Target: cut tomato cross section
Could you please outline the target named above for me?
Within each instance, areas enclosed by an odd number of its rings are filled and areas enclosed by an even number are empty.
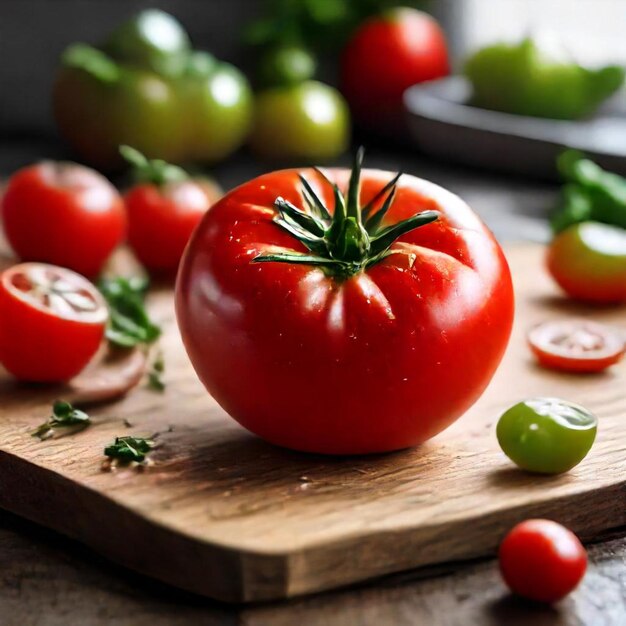
[[[585,320],[558,320],[542,323],[532,328],[528,334],[528,342],[533,353],[541,364],[546,367],[568,371],[583,372],[595,372],[603,370],[621,360],[626,350],[626,344],[622,335],[616,330],[606,325]]]
[[[103,337],[108,316],[107,306],[101,294],[86,278],[68,269],[41,263],[23,263],[5,270],[0,277],[0,360],[7,370],[19,379],[32,381],[51,382],[68,380],[81,371],[97,351]]]

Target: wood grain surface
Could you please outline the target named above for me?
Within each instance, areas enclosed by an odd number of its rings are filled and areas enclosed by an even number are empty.
[[[162,288],[152,295],[151,307],[167,328],[163,344],[167,366],[165,394],[141,388],[122,401],[91,410],[95,424],[81,433],[41,443],[30,436],[30,431],[47,417],[52,399],[63,396],[63,390],[17,386],[5,377],[0,383],[0,506],[82,541],[109,558],[175,586],[228,601],[266,600],[313,592],[419,566],[491,554],[510,525],[528,516],[547,516],[566,523],[586,539],[605,529],[626,524],[626,372],[623,364],[602,375],[584,377],[547,372],[534,365],[524,344],[524,333],[531,324],[557,315],[592,315],[594,319],[624,325],[624,309],[587,310],[574,307],[559,297],[542,271],[540,248],[523,246],[508,250],[517,290],[517,319],[510,347],[501,368],[483,398],[451,429],[419,448],[388,455],[341,459],[299,454],[272,447],[245,432],[218,408],[194,377],[174,327],[170,292]],[[588,458],[568,475],[544,478],[515,470],[498,449],[493,426],[501,409],[529,395],[564,396],[596,410],[600,421],[598,439]],[[102,472],[102,450],[116,435],[160,433],[153,465],[141,472],[131,469]]]

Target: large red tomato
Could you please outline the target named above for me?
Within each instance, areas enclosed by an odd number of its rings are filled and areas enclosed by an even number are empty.
[[[96,276],[114,249],[124,237],[126,228],[126,218],[122,199],[113,185],[104,177],[92,169],[73,163],[43,162],[19,170],[10,179],[2,203],[2,217],[7,238],[19,258],[26,261],[42,261],[69,268],[87,276]]]
[[[508,341],[513,315],[513,293],[509,270],[502,251],[486,227],[461,199],[430,182],[406,175],[390,186],[391,173],[365,169],[359,185],[358,166],[348,185],[349,171],[311,169],[278,171],[258,177],[230,192],[208,212],[192,237],[181,264],[176,293],[177,316],[185,346],[200,379],[223,408],[242,425],[272,443],[300,450],[340,454],[382,452],[415,445],[437,434],[455,420],[481,395],[498,365]]]
[[[396,129],[402,125],[404,114],[402,99],[405,90],[414,84],[446,76],[450,70],[446,40],[441,28],[433,18],[425,13],[411,8],[394,8],[381,16],[370,18],[357,30],[343,52],[341,67],[341,89],[349,103],[355,119],[368,126]]]

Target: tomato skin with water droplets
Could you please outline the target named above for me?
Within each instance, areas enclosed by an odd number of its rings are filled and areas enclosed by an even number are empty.
[[[513,319],[513,292],[508,266],[497,241],[462,200],[432,183],[403,175],[384,224],[391,225],[424,210],[438,210],[440,218],[405,235],[391,245],[391,255],[350,277],[339,280],[319,267],[286,263],[252,263],[256,256],[279,250],[305,251],[301,243],[275,224],[274,200],[279,196],[299,207],[304,207],[299,173],[308,180],[332,212],[333,186],[313,169],[275,171],[250,181],[230,192],[208,212],[195,232],[183,258],[177,282],[176,303],[179,326],[188,354],[201,381],[222,407],[243,426],[272,443],[294,449],[329,454],[356,454],[389,451],[420,444],[448,426],[477,400],[495,372],[507,344]],[[363,170],[359,204],[365,205],[394,175],[389,172]],[[345,192],[350,174],[346,170],[325,170],[325,174]]]

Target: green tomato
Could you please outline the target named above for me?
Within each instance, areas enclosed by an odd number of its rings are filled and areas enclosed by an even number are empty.
[[[473,86],[473,103],[477,106],[522,115],[561,119],[577,119],[590,114],[607,98],[618,90],[624,81],[624,68],[617,66],[608,66],[597,69],[588,69],[554,51],[552,46],[545,46],[529,38],[515,44],[498,44],[481,49],[468,59],[465,66],[465,72]]]
[[[155,73],[131,67],[119,66],[103,53],[87,46],[71,47],[64,56],[65,63],[57,77],[54,89],[54,112],[61,133],[84,159],[91,164],[104,169],[109,169],[122,163],[118,150],[120,144],[128,144],[139,150],[149,158],[160,158],[170,161],[179,161],[184,155],[182,120],[178,98],[170,83]]]
[[[188,35],[180,23],[172,16],[158,9],[148,9],[139,13],[118,27],[111,35],[102,48],[114,59],[120,62],[132,64],[144,69],[148,69],[167,76],[174,76],[180,74],[184,69],[191,46]]]
[[[304,159],[312,161],[331,159],[336,157],[347,149],[350,136],[350,119],[347,104],[336,89],[316,81],[306,81],[296,85],[269,89],[258,94],[256,100],[255,122],[250,141],[252,149],[261,156],[277,159]]]
[[[253,112],[253,99],[251,89],[244,75],[236,68],[229,64],[216,62],[213,66],[207,56],[197,58],[195,63],[177,85],[182,104],[181,114],[184,119],[188,158],[205,162],[216,162],[229,155],[242,145],[251,127]]]
[[[263,87],[270,87],[292,85],[311,79],[314,75],[316,70],[316,61],[309,51],[296,45],[269,49],[261,58],[258,74],[259,82]]]
[[[504,453],[519,467],[527,471],[549,474],[563,473],[573,468],[583,460],[589,451],[595,439],[597,428],[597,418],[584,407],[557,398],[532,398],[516,404],[502,414],[497,425],[497,439]]]

